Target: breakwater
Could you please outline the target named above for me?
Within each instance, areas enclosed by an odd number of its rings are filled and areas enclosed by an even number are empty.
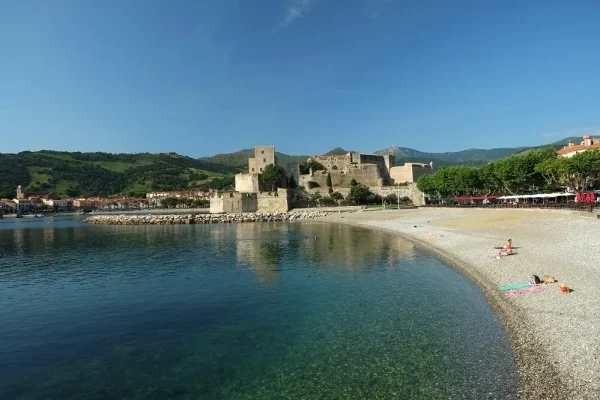
[[[117,225],[164,225],[187,224],[235,223],[270,222],[288,222],[300,220],[313,220],[334,214],[334,212],[328,211],[308,211],[304,212],[284,212],[262,213],[228,214],[198,214],[176,215],[130,215],[92,216],[85,219],[84,222],[94,224]]]

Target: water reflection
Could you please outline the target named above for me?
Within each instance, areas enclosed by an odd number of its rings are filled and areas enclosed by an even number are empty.
[[[376,263],[394,263],[400,258],[411,258],[415,256],[415,248],[412,243],[382,232],[372,232],[369,236],[369,241],[365,241],[364,230],[338,225],[315,223],[305,223],[303,224],[246,224],[232,225],[229,230],[235,233],[237,263],[242,266],[247,265],[254,269],[258,283],[273,283],[277,281],[281,262],[285,253],[295,254],[307,264],[315,264],[327,268],[340,268],[361,271]]]

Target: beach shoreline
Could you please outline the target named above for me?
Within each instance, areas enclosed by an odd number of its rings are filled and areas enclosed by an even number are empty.
[[[556,243],[553,230],[564,230],[564,224],[569,223],[576,230],[592,223],[600,233],[598,221],[568,212],[548,212],[536,210],[500,210],[418,209],[420,210],[388,211],[326,216],[322,221],[383,230],[410,241],[432,253],[476,283],[485,294],[491,307],[496,311],[510,337],[520,377],[519,398],[528,399],[599,398],[598,383],[593,380],[600,370],[598,359],[598,346],[593,346],[595,329],[587,335],[572,335],[579,327],[594,326],[594,318],[565,318],[565,324],[561,326],[560,319],[544,318],[544,312],[558,311],[560,315],[575,315],[581,304],[588,302],[592,291],[577,290],[571,295],[559,294],[557,284],[544,287],[544,293],[520,296],[507,296],[499,290],[499,285],[529,279],[532,273],[554,275],[560,280],[564,278],[573,283],[579,282],[586,273],[598,272],[565,267],[564,260],[554,258],[554,267],[538,271],[531,266],[548,262],[539,258],[537,253],[546,251],[540,240],[564,254],[570,252],[573,242],[565,241]],[[514,237],[517,255],[496,260],[494,245],[503,245],[509,235]],[[533,237],[528,231],[538,231],[540,220],[551,226],[546,236]],[[588,364],[586,359],[574,364],[587,350],[588,358],[597,362]],[[595,233],[586,226],[588,235]],[[584,258],[594,255],[590,251]],[[594,302],[594,308],[600,305]]]

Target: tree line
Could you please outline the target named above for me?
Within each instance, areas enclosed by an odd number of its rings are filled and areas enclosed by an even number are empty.
[[[160,203],[162,207],[167,208],[175,208],[178,206],[188,208],[194,208],[203,207],[209,205],[211,201],[204,199],[177,198],[171,197],[162,199]]]
[[[417,187],[427,195],[439,197],[474,195],[508,194],[512,195],[537,192],[563,191],[569,189],[579,191],[596,187],[600,182],[600,151],[592,150],[577,154],[571,157],[558,157],[554,148],[548,147],[538,150],[532,150],[489,163],[481,167],[454,166],[442,167],[432,174],[421,177],[417,182]]]

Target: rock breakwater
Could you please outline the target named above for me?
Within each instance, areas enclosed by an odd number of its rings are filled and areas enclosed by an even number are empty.
[[[177,215],[128,215],[108,216],[104,215],[98,216],[92,216],[85,219],[84,222],[94,224],[117,225],[160,225],[193,224],[228,223],[274,222],[290,222],[300,220],[312,220],[328,216],[335,213],[327,211],[308,211],[306,212],[284,212],[262,213],[230,214],[199,214]]]

